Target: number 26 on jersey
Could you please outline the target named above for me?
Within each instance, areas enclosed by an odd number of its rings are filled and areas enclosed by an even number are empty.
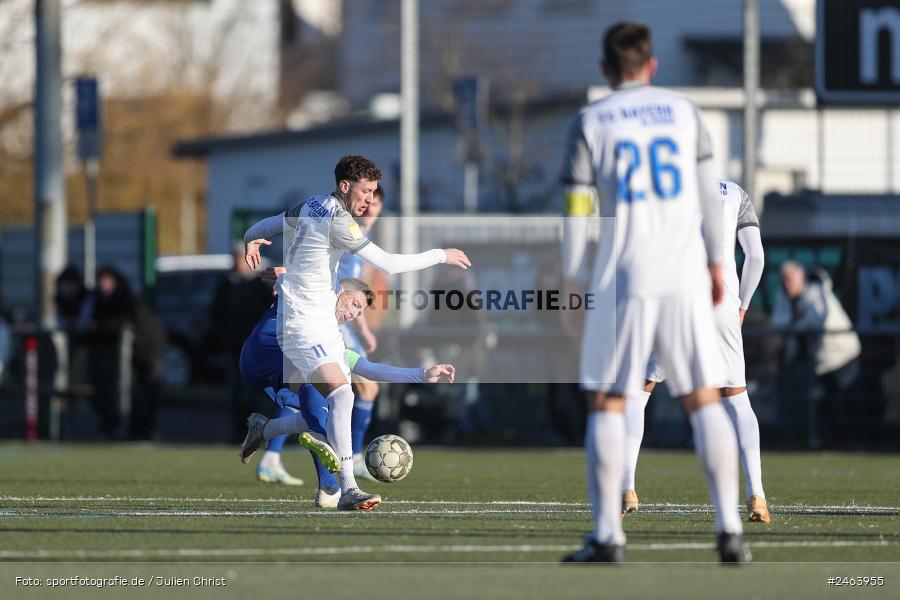
[[[678,154],[678,147],[675,141],[667,137],[653,138],[644,150],[634,142],[629,140],[620,140],[615,147],[614,154],[617,172],[618,189],[617,196],[619,201],[628,202],[645,200],[648,192],[641,184],[647,180],[637,175],[645,160],[649,165],[653,194],[661,200],[675,199],[681,191],[681,172],[674,159]]]

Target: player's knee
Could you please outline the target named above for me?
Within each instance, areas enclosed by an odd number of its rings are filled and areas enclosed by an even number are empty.
[[[745,387],[725,387],[719,389],[720,395],[723,398],[733,397],[746,391],[748,389]]]
[[[608,394],[599,392],[588,395],[588,412],[617,412],[624,413],[625,407],[625,395]]]
[[[332,408],[337,405],[352,408],[354,400],[353,390],[350,384],[344,384],[335,387],[332,391],[325,396],[330,408]]]
[[[682,397],[683,405],[688,415],[705,405],[719,403],[720,399],[719,391],[715,388],[701,388],[690,393]]]
[[[312,385],[326,398],[332,395],[339,390],[346,388],[350,395],[354,395],[352,389],[349,383],[345,382],[341,383],[335,382],[320,382]]]

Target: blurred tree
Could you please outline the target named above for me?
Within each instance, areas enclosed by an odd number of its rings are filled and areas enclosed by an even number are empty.
[[[264,46],[253,47],[257,32],[271,30],[277,43],[277,17],[241,0],[219,0],[209,3],[179,2],[129,2],[75,3],[63,7],[65,33],[77,28],[77,40],[63,38],[65,74],[91,73],[99,77],[103,98],[103,153],[100,165],[98,211],[134,211],[153,204],[158,210],[159,249],[163,253],[199,251],[203,246],[205,169],[202,164],[176,160],[170,154],[176,140],[273,126],[278,120],[277,86],[258,85],[259,80],[277,81],[277,60],[271,63],[272,72],[260,75],[260,62],[247,57]],[[17,83],[15,88],[0,88],[0,225],[30,225],[33,219],[32,174],[33,115],[32,106],[33,82]],[[25,67],[34,40],[16,40],[17,45],[29,44],[27,53],[19,52],[17,58],[4,51],[6,42],[33,28],[32,3],[17,1],[0,5],[0,74]],[[74,132],[66,128],[66,188],[69,223],[84,223],[87,211],[85,184],[75,156]],[[72,105],[66,101],[64,123],[71,118]],[[184,209],[191,213],[193,218],[182,219]],[[186,222],[194,232],[180,231]],[[66,89],[63,98],[68,100],[72,93]]]

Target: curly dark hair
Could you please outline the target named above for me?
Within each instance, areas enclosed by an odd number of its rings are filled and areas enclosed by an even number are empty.
[[[341,158],[334,169],[335,180],[336,184],[343,180],[356,182],[362,179],[366,179],[370,181],[377,181],[381,179],[383,174],[379,167],[372,161],[362,156],[356,155],[348,155]]]

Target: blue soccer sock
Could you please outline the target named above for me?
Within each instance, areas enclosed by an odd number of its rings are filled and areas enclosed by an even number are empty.
[[[372,420],[374,409],[374,400],[367,400],[355,395],[351,419],[351,433],[353,454],[357,454],[362,452],[365,435]]]
[[[306,384],[301,387],[299,394],[299,403],[301,412],[311,431],[326,436],[325,428],[328,410],[326,400],[312,385]],[[310,453],[313,459],[317,474],[320,489],[329,488],[339,491],[340,485],[336,476],[325,468],[314,454]]]

